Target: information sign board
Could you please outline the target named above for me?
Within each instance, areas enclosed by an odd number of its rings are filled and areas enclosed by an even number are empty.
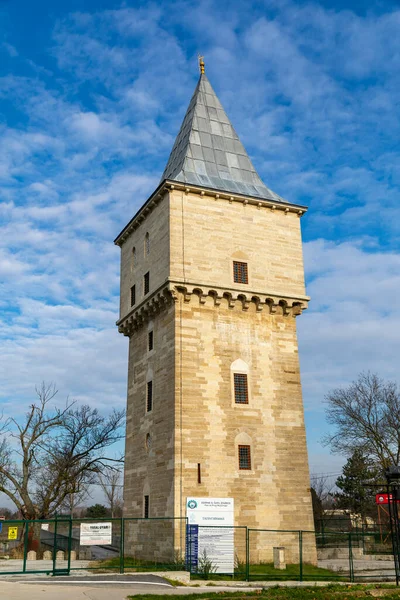
[[[196,572],[198,567],[198,525],[187,525],[186,548],[186,565],[190,572]]]
[[[80,530],[80,545],[107,545],[111,544],[112,534],[112,522],[101,522],[99,523],[81,523]]]
[[[376,494],[375,500],[376,504],[381,505],[388,505],[389,503],[389,498],[391,503],[395,503],[393,499],[393,498],[392,494],[384,493],[380,493],[382,494]],[[396,504],[400,504],[400,500],[396,500]]]
[[[188,497],[186,502],[188,523],[188,539],[190,544],[190,561],[194,570],[201,565],[201,560],[206,557],[215,568],[215,573],[234,573],[234,498],[202,498]],[[196,525],[198,527],[197,531],[191,528]],[[192,541],[192,532],[194,536],[194,541]]]
[[[18,539],[18,527],[9,527],[8,530],[8,539],[10,540],[14,540]]]

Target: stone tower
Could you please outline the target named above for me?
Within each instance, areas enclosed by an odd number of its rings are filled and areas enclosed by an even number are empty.
[[[264,186],[207,78],[202,72],[158,187],[114,241],[121,249],[121,289],[119,331],[129,337],[129,352],[124,509],[126,517],[185,517],[187,496],[235,498],[235,524],[264,529],[313,530],[308,466],[295,320],[307,306],[309,298],[305,295],[300,219],[306,208],[288,202]]]

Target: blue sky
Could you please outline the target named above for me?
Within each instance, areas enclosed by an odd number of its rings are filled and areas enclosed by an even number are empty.
[[[363,369],[375,370],[383,377],[398,380],[400,263],[399,248],[399,196],[400,2],[271,0],[252,1],[121,3],[103,0],[35,1],[0,0],[0,381],[0,399],[5,414],[22,413],[33,397],[34,386],[42,380],[56,382],[61,400],[67,395],[105,410],[125,404],[127,343],[114,326],[118,312],[119,250],[111,242],[158,183],[198,77],[196,53],[205,54],[207,74],[266,185],[290,201],[307,204],[310,210],[302,220],[307,286],[312,301],[309,309],[298,321],[303,386],[311,471],[337,473],[343,460],[319,445],[326,428],[323,399],[330,388],[347,384]]]

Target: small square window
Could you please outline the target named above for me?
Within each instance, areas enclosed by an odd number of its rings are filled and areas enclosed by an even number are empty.
[[[234,385],[235,403],[240,404],[248,404],[248,383],[246,374],[242,374],[234,373]]]
[[[242,470],[251,470],[251,461],[250,446],[248,445],[239,445],[238,449],[239,463],[239,469]]]
[[[149,351],[153,350],[153,341],[154,343],[153,331],[149,331],[148,334],[148,349]]]
[[[153,385],[152,381],[148,381],[150,382],[147,382],[147,391],[146,408],[147,412],[153,411],[152,410],[153,390]]]
[[[248,268],[247,263],[234,261],[233,264],[233,268],[234,282],[238,283],[247,284],[248,284]]]
[[[145,495],[144,498],[144,518],[147,519],[149,518],[149,495]]]
[[[144,295],[148,294],[149,293],[150,285],[150,278],[149,280],[150,275],[148,271],[144,276]]]
[[[136,302],[136,298],[135,285],[133,285],[130,289],[130,298],[131,306],[134,306]]]

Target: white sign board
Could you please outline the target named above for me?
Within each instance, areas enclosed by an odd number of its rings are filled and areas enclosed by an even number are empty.
[[[81,523],[80,528],[80,545],[106,545],[111,544],[112,530],[112,522],[101,522],[99,523]]]
[[[215,572],[228,573],[234,573],[234,498],[200,498],[188,497],[186,505],[187,507],[188,527],[198,525],[198,548],[196,543],[197,559],[197,565],[200,570],[202,557],[206,554],[207,558],[216,568]]]

